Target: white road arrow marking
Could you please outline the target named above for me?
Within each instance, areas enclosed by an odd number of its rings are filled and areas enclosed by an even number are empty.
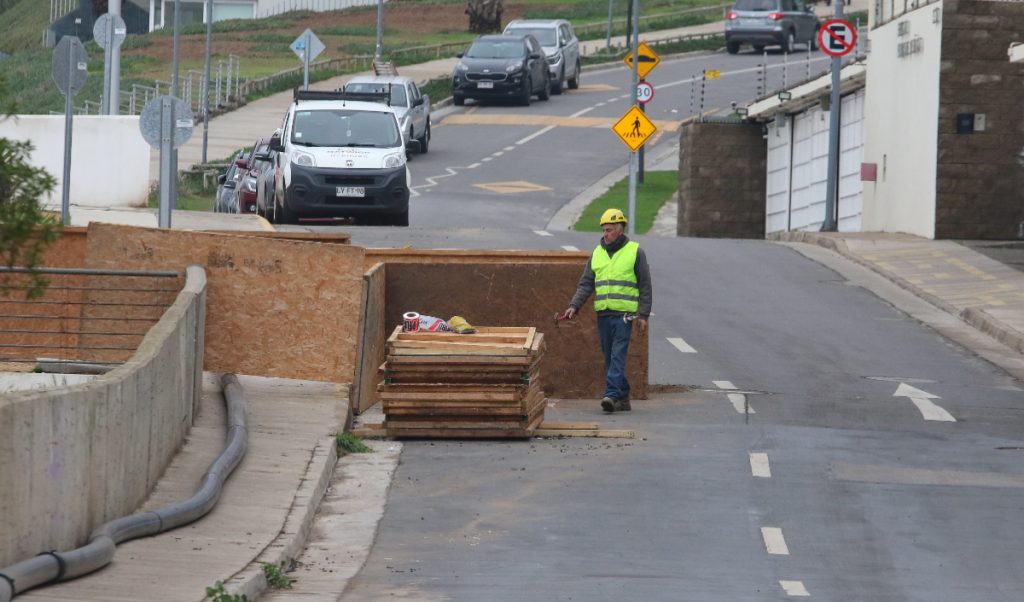
[[[941,407],[930,400],[942,398],[906,384],[901,382],[893,397],[908,397],[915,405],[919,410],[925,420],[957,422],[951,414]]]

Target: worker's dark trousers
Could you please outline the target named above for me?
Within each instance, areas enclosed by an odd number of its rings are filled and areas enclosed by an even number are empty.
[[[624,322],[622,314],[597,317],[601,344],[607,371],[605,397],[610,397],[614,399],[629,399],[630,386],[625,374],[627,357],[631,334],[632,322]]]

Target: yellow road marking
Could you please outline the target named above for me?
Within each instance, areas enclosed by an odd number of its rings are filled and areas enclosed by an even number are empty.
[[[501,194],[509,194],[548,191],[552,188],[525,181],[516,181],[498,182],[482,184],[474,184],[474,186],[480,188],[493,192]]]
[[[263,230],[268,231],[277,231],[272,224],[262,216],[257,215],[258,220]]]
[[[591,128],[610,128],[618,120],[613,117],[604,118],[598,117],[568,117],[543,115],[481,114],[472,115],[466,114],[452,115],[445,119],[445,124],[464,125],[503,125],[544,126]],[[658,129],[670,132],[678,130],[681,125],[681,121],[665,120],[652,120]]]
[[[589,85],[580,85],[578,89],[580,92],[589,91],[613,91],[621,89],[613,85],[603,84],[591,84]]]

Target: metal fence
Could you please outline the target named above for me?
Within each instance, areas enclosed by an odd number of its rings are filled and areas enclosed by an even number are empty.
[[[0,364],[17,364],[33,366],[40,362],[59,363],[119,364],[131,357],[149,330],[175,300],[185,280],[178,272],[62,268],[42,268],[34,271],[50,281],[41,298],[26,298],[22,291],[31,273],[28,269],[0,267]]]

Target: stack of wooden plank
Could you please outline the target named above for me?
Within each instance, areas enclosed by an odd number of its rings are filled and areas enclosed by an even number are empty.
[[[528,438],[543,419],[546,400],[540,382],[539,364],[544,350],[543,335],[534,328],[480,327],[473,335],[442,332],[404,332],[398,326],[387,341],[384,380],[377,388],[382,403],[387,434],[392,437],[485,438]]]

